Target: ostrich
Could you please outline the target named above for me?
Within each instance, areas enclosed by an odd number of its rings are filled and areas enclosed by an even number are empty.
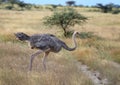
[[[46,71],[46,66],[45,61],[49,53],[52,52],[57,53],[63,48],[69,51],[72,51],[76,49],[77,45],[76,41],[75,40],[76,33],[77,34],[79,33],[75,31],[72,36],[73,44],[74,42],[74,47],[72,48],[68,47],[65,43],[64,41],[63,43],[63,41],[59,39],[55,36],[51,34],[34,34],[36,35],[29,36],[26,34],[22,32],[15,33],[15,35],[19,40],[24,41],[28,41],[30,43],[31,49],[37,49],[39,50],[35,53],[31,55],[30,60],[29,67],[29,71],[33,70],[32,69],[32,64],[35,57],[42,53],[44,53],[44,55],[42,61],[43,66]]]

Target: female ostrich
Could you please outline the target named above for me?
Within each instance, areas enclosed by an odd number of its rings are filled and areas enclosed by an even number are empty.
[[[45,70],[46,68],[45,62],[46,58],[50,52],[58,53],[56,52],[58,52],[63,48],[69,51],[72,51],[76,49],[77,45],[75,39],[75,35],[79,33],[75,31],[72,36],[72,39],[75,46],[73,48],[69,48],[66,44],[55,36],[51,34],[38,34],[30,36],[27,35],[27,34],[20,32],[16,33],[15,35],[19,40],[24,41],[28,41],[30,43],[31,47],[31,49],[35,49],[34,48],[38,49],[38,51],[36,53],[32,54],[30,60],[29,69],[31,72],[32,68],[32,63],[35,57],[43,52],[44,54],[44,55],[42,62]]]

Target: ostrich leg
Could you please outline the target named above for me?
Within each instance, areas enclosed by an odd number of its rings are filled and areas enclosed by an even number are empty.
[[[45,53],[42,60],[43,66],[46,71],[46,59],[49,53],[50,52],[45,52]]]
[[[33,70],[32,69],[32,65],[34,58],[38,55],[44,51],[38,50],[40,51],[38,51],[35,53],[31,55],[29,67],[29,71]]]

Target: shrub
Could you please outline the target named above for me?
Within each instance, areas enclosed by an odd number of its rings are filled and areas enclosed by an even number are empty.
[[[44,18],[44,22],[42,22],[46,25],[57,26],[63,29],[64,33],[65,38],[66,37],[68,32],[66,32],[70,30],[67,30],[71,27],[72,27],[77,24],[79,24],[79,25],[84,23],[82,22],[84,22],[88,19],[86,17],[78,13],[78,12],[71,8],[67,8],[69,9],[64,9],[61,11],[54,12],[54,14],[50,16],[48,16]]]
[[[120,12],[120,10],[115,10],[111,12],[113,13],[111,14],[119,14]]]
[[[9,10],[12,10],[13,8],[13,6],[6,6],[5,8]]]
[[[81,32],[79,36],[79,37],[83,39],[88,38],[92,38],[94,36],[93,33],[94,32]]]

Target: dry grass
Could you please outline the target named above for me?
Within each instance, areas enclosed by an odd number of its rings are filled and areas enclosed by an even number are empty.
[[[26,45],[24,46],[20,46],[20,44],[10,44],[12,43],[7,44],[1,43],[0,46],[0,66],[0,85],[21,85],[39,85],[37,84],[44,85],[85,85],[93,85],[91,81],[83,74],[78,70],[73,61],[69,60],[70,53],[65,53],[61,52],[58,54],[52,55],[54,54],[49,55],[49,57],[47,61],[47,71],[44,71],[44,70],[41,63],[41,57],[43,56],[36,57],[36,58],[33,64],[33,70],[32,72],[28,72],[29,56],[33,51],[27,49]],[[3,48],[6,47],[8,48]]]
[[[41,59],[42,55],[38,57],[35,58],[33,70],[32,72],[28,72],[29,56],[36,50],[30,50],[26,44],[22,42],[18,43],[14,35],[14,33],[19,32],[24,32],[30,34],[30,35],[36,33],[51,33],[57,35],[57,36],[62,38],[61,36],[62,32],[60,29],[53,27],[54,28],[49,28],[43,25],[41,19],[45,16],[52,14],[52,12],[47,10],[39,11],[14,11],[0,10],[0,85],[93,85],[90,79],[89,79],[80,71],[79,71],[74,63],[74,59],[76,59],[89,66],[91,70],[97,70],[101,73],[103,77],[107,77],[110,81],[110,85],[119,85],[120,83],[120,68],[114,67],[114,65],[112,65],[111,61],[119,62],[120,61],[119,54],[120,56],[119,50],[120,52],[120,28],[119,30],[120,22],[120,14],[116,15],[109,14],[105,14],[94,12],[90,12],[84,11],[84,9],[80,10],[77,8],[78,11],[83,14],[89,18],[88,22],[84,25],[82,26],[78,26],[78,25],[73,28],[74,30],[83,31],[90,31],[101,37],[105,38],[104,40],[88,39],[77,39],[78,45],[78,49],[75,51],[71,53],[63,50],[63,51],[58,54],[53,54],[51,53],[48,58],[47,63],[48,70],[45,73],[44,71],[41,63]],[[67,39],[63,38],[64,41],[71,46],[71,39]]]
[[[48,32],[48,27],[47,27],[42,24],[42,18],[46,16],[48,16],[52,14],[52,12],[47,10],[41,11],[12,11],[0,10],[0,20],[1,18],[0,24],[0,28],[1,34],[7,34],[7,35],[12,33],[22,31],[30,34],[37,33],[43,33]],[[88,17],[89,19],[87,23],[82,26],[78,26],[78,25],[73,28],[74,29],[80,31],[91,31],[98,35],[101,35],[99,36],[111,39],[118,39],[120,35],[119,36],[120,32],[119,27],[120,26],[120,22],[119,17],[120,19],[120,14],[116,15],[110,14],[105,14],[97,12],[88,12],[80,10],[79,12]],[[50,26],[51,31],[50,29],[49,32],[57,35],[61,30],[58,29],[54,27],[51,28]],[[104,28],[104,32],[103,30]],[[2,30],[3,29],[5,30]],[[54,30],[55,29],[57,30]]]
[[[116,15],[111,14],[107,14],[96,12],[79,12],[81,13],[86,16],[87,16],[89,20],[88,20],[87,24],[83,25],[82,27],[78,26],[74,27],[78,29],[76,30],[84,31],[88,31],[96,33],[95,34],[100,36],[104,38],[111,39],[118,39],[120,31],[119,26],[120,28],[120,22],[119,17],[120,19],[120,14]],[[82,30],[79,28],[84,28]]]
[[[81,61],[84,65],[85,64],[89,66],[91,70],[95,70],[99,71],[102,75],[104,77],[105,77],[111,81],[109,84],[110,85],[119,85],[120,83],[120,66],[118,66],[119,64],[116,65],[112,62],[114,61],[119,62],[119,52],[118,52],[120,49],[120,43],[115,42],[113,41],[109,41],[109,42],[105,40],[95,41],[93,41],[90,47],[87,45],[85,45],[89,43],[83,40],[82,44],[81,42],[81,47],[75,51],[74,50],[73,54],[77,60]],[[116,48],[117,50],[114,49]]]
[[[41,24],[42,21],[41,20],[43,17],[44,16],[50,15],[52,13],[45,11],[41,12],[37,11],[32,11],[34,12],[28,11],[8,11],[0,10],[1,11],[0,14],[0,19],[2,20],[0,24],[1,25],[0,28],[2,32],[1,33],[5,34],[17,32],[22,31],[29,33],[31,32],[33,33],[38,31],[40,33],[44,31],[46,30],[42,27],[46,27],[42,25]],[[38,30],[41,29],[41,31]],[[5,30],[2,30],[3,29]]]
[[[119,63],[120,63],[120,49],[118,48],[114,48],[110,50],[110,54],[111,54],[113,60]]]

